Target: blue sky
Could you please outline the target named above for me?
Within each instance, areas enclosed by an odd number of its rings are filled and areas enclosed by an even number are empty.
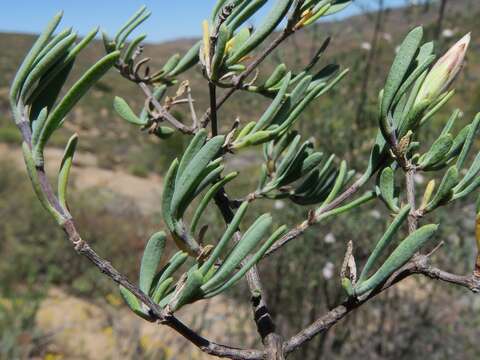
[[[183,37],[195,37],[199,35],[201,20],[206,19],[216,0],[95,0],[3,0],[2,9],[0,16],[0,31],[15,32],[37,33],[41,31],[48,20],[59,10],[65,10],[63,26],[73,26],[82,35],[86,33],[96,25],[100,25],[111,34],[137,9],[144,3],[152,12],[152,16],[142,25],[141,32],[148,33],[148,40],[158,42]],[[340,16],[348,16],[359,12],[358,6],[352,5],[342,12]],[[376,1],[368,0],[354,0],[360,5],[369,7],[373,9]],[[405,4],[405,0],[386,0],[387,6],[396,6]],[[265,13],[265,10],[258,15],[260,16]]]

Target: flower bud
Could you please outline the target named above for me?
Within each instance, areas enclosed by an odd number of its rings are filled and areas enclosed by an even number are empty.
[[[464,59],[470,40],[470,33],[468,33],[456,43],[439,59],[431,69],[425,79],[417,95],[414,106],[425,101],[430,103],[438,97],[442,92],[446,90],[453,81],[460,70],[462,66]]]

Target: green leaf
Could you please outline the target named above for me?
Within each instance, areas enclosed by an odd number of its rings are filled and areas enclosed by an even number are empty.
[[[453,143],[452,134],[445,134],[447,135],[440,136],[432,145],[428,152],[421,157],[419,161],[419,166],[422,168],[427,168],[435,165],[444,160],[446,156],[451,148]]]
[[[74,155],[78,141],[78,135],[74,133],[70,138],[66,146],[61,164],[60,166],[58,178],[58,199],[60,204],[65,211],[68,212],[67,201],[66,203],[68,181],[71,167],[73,160]]]
[[[346,176],[347,172],[347,165],[345,160],[342,160],[338,174],[336,178],[335,183],[333,187],[328,196],[322,205],[321,209],[322,208],[329,204],[338,194],[342,188],[345,183]]]
[[[291,73],[290,72],[285,75],[281,87],[274,99],[254,127],[253,131],[255,131],[266,128],[269,124],[270,125],[273,119],[280,109],[284,103],[286,99],[285,95],[287,91],[291,77]]]
[[[276,27],[282,20],[293,2],[293,0],[278,0],[273,6],[269,13],[264,20],[244,44],[229,57],[227,61],[227,65],[231,65],[238,62],[243,57],[258,46],[266,37],[274,31]]]
[[[183,155],[180,162],[177,173],[175,182],[178,182],[185,169],[191,162],[194,157],[200,150],[204,145],[207,138],[207,130],[203,128],[198,131],[190,142]]]
[[[117,34],[115,38],[116,47],[119,49],[124,46],[124,44],[129,35],[142,23],[147,19],[148,19],[151,14],[151,12],[146,9],[143,5],[142,7],[122,28]]]
[[[273,87],[283,79],[287,73],[287,69],[286,65],[283,63],[277,66],[270,76],[265,82],[263,86],[263,87],[267,89]],[[288,82],[291,80],[288,80],[287,85],[288,87]]]
[[[195,234],[197,225],[199,220],[205,209],[208,204],[214,196],[220,189],[222,187],[227,183],[234,179],[238,174],[237,172],[232,172],[227,175],[212,186],[205,195],[199,204],[195,212],[191,222],[190,229],[192,235]]]
[[[145,320],[152,321],[152,319],[148,314],[148,313],[143,310],[142,305],[138,300],[134,294],[132,293],[126,288],[120,285],[119,287],[120,293],[123,299],[130,309],[137,315],[145,319]]]
[[[272,224],[272,219],[270,214],[264,214],[255,221],[245,233],[238,243],[227,256],[223,263],[210,280],[209,280],[202,286],[202,290],[205,292],[211,291],[225,282],[230,276],[236,268],[262,239]]]
[[[478,153],[472,163],[472,164],[465,175],[459,183],[455,186],[454,191],[455,193],[459,192],[465,188],[478,174],[480,171],[480,153]]]
[[[119,96],[115,96],[113,104],[113,106],[115,110],[123,119],[132,124],[141,126],[146,124],[148,122],[144,120],[143,120],[136,116],[136,115],[125,100]]]
[[[184,285],[180,290],[177,300],[173,303],[169,304],[173,312],[178,310],[183,306],[196,300],[202,297],[202,293],[200,289],[203,282],[203,277],[199,270],[195,270],[190,272]]]
[[[205,276],[212,268],[217,260],[226,248],[229,242],[233,235],[238,229],[239,225],[245,214],[248,206],[248,201],[244,201],[237,210],[232,220],[228,225],[227,228],[218,243],[215,247],[212,253],[208,259],[200,268],[200,272]]]
[[[162,198],[162,216],[165,223],[171,232],[175,231],[175,227],[173,215],[171,208],[171,203],[175,189],[175,180],[178,169],[179,164],[176,158],[171,164],[168,170],[164,180],[164,184]]]
[[[221,73],[221,69],[225,53],[226,45],[230,37],[231,33],[227,27],[225,23],[220,26],[218,36],[215,47],[215,52],[212,61],[211,72],[211,76],[212,80],[216,80],[220,77]]]
[[[37,165],[43,164],[43,148],[52,134],[58,127],[63,119],[73,107],[83,96],[90,88],[97,81],[114,65],[119,56],[119,52],[117,51],[105,56],[88,70],[70,89],[60,102],[50,114],[41,132],[37,146],[35,148],[35,153],[34,157]]]
[[[458,169],[462,169],[465,161],[472,145],[474,140],[475,135],[478,129],[480,122],[480,113],[478,113],[475,117],[472,123],[472,126],[463,146],[462,150],[457,160],[456,166]]]
[[[27,97],[27,94],[32,91],[32,86],[59,60],[65,55],[69,47],[75,42],[77,36],[75,33],[68,36],[62,40],[47,53],[31,70],[25,80],[22,86],[21,97],[24,101]]]
[[[252,0],[248,1],[244,1],[241,5],[246,4],[246,6],[242,8],[238,7],[239,11],[234,10],[231,15],[227,18],[227,22],[229,29],[234,30],[241,26],[241,25],[255,14],[261,7],[267,3],[267,0]]]
[[[44,107],[38,114],[38,115],[34,121],[33,119],[32,126],[32,145],[34,146],[37,144],[40,133],[44,125],[48,115],[48,111],[47,107]]]
[[[198,63],[199,57],[199,52],[201,45],[201,41],[199,41],[191,48],[187,51],[187,52],[177,64],[175,68],[167,75],[172,76],[176,76],[192,67],[193,66],[197,63]]]
[[[389,209],[393,211],[398,211],[398,207],[395,202],[394,195],[395,188],[394,183],[394,170],[390,167],[386,167],[382,172],[380,176],[379,183],[379,187],[382,198],[385,202]]]
[[[180,60],[180,54],[176,53],[169,58],[162,68],[161,71],[167,74],[173,70],[179,62]]]
[[[440,185],[431,201],[427,205],[425,209],[427,213],[428,212],[433,211],[432,210],[450,200],[453,194],[452,189],[457,185],[458,181],[458,170],[456,166],[451,166],[447,171],[444,176]]]
[[[377,243],[374,249],[368,258],[366,263],[364,267],[358,280],[358,286],[361,286],[361,283],[365,280],[373,266],[384,251],[390,244],[394,236],[397,232],[400,227],[404,222],[407,218],[411,209],[409,205],[405,205],[400,211],[381,238]]]
[[[369,291],[374,289],[386,280],[391,275],[400,268],[417,252],[431,239],[438,228],[438,225],[430,224],[420,228],[411,234],[397,246],[397,247],[377,271],[367,280],[361,283],[354,289],[357,296],[361,295]]]
[[[401,45],[399,49],[392,65],[386,81],[383,96],[381,111],[381,116],[382,118],[386,117],[388,111],[396,94],[404,79],[420,45],[423,35],[423,31],[422,27],[417,27],[408,33]]]
[[[53,33],[57,27],[64,13],[59,11],[49,23],[45,29],[42,33],[37,39],[27,55],[24,59],[20,67],[17,72],[10,88],[10,99],[13,109],[15,107],[19,93],[23,84],[31,69],[31,68],[37,57],[41,52],[47,43],[50,37]],[[18,123],[20,119],[16,117],[16,122]]]
[[[218,288],[215,289],[206,293],[205,297],[208,298],[215,296],[223,292],[232,286],[246,274],[254,265],[258,263],[266,252],[281,236],[285,234],[287,228],[284,224],[274,232],[269,238],[254,255],[249,258],[247,262],[243,265],[241,269],[226,282]]]
[[[176,181],[175,186],[175,190],[172,198],[171,207],[172,214],[176,214],[180,204],[192,194],[194,190],[193,187],[204,169],[216,155],[221,148],[225,140],[223,135],[219,135],[209,140],[192,159],[182,172],[179,167],[179,173],[180,175]]]
[[[147,36],[146,34],[142,34],[130,42],[127,48],[122,57],[122,60],[127,63],[131,61],[133,61],[132,57],[135,51],[139,45]]]
[[[165,246],[166,239],[166,235],[163,231],[155,233],[151,236],[147,244],[142,257],[140,270],[139,281],[139,287],[144,293],[149,294],[151,289],[152,284],[156,271],[161,259]]]

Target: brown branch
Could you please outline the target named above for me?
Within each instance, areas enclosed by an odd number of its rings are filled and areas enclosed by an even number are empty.
[[[464,287],[475,293],[480,293],[480,277],[476,277],[475,275],[463,276],[452,274],[434,267],[429,264],[429,257],[426,255],[416,255],[413,259],[396,272],[383,284],[369,294],[363,299],[359,299],[351,298],[346,300],[341,304],[334,308],[284,343],[284,350],[287,354],[294,351],[310,340],[315,336],[326,331],[342,319],[348,314],[374,297],[410,275],[419,274],[429,277],[429,278],[439,280]]]
[[[418,219],[416,213],[416,209],[415,186],[415,167],[410,167],[405,174],[406,185],[407,197],[408,202],[410,206],[410,212],[408,218],[408,223],[409,233],[413,232],[417,229],[418,225]]]
[[[325,206],[315,213],[314,217],[304,221],[288,232],[273,244],[270,248],[266,253],[265,256],[268,256],[275,252],[292,240],[298,237],[304,233],[304,231],[314,224],[317,223],[321,215],[336,208],[340,205],[346,200],[352,196],[365,184],[366,180],[365,176],[363,176],[354,183],[336,198],[331,202]]]
[[[165,109],[153,95],[151,90],[148,85],[143,82],[138,82],[138,84],[151,103],[159,113],[161,117],[170,123],[174,127],[183,133],[188,134],[193,134],[193,129],[185,125],[178,120]]]

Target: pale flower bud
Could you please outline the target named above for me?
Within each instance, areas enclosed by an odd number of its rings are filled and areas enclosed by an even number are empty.
[[[427,75],[417,95],[414,106],[424,101],[430,102],[436,99],[440,94],[444,92],[453,81],[460,70],[462,66],[464,59],[470,40],[470,33],[468,33],[456,43],[436,62]]]

